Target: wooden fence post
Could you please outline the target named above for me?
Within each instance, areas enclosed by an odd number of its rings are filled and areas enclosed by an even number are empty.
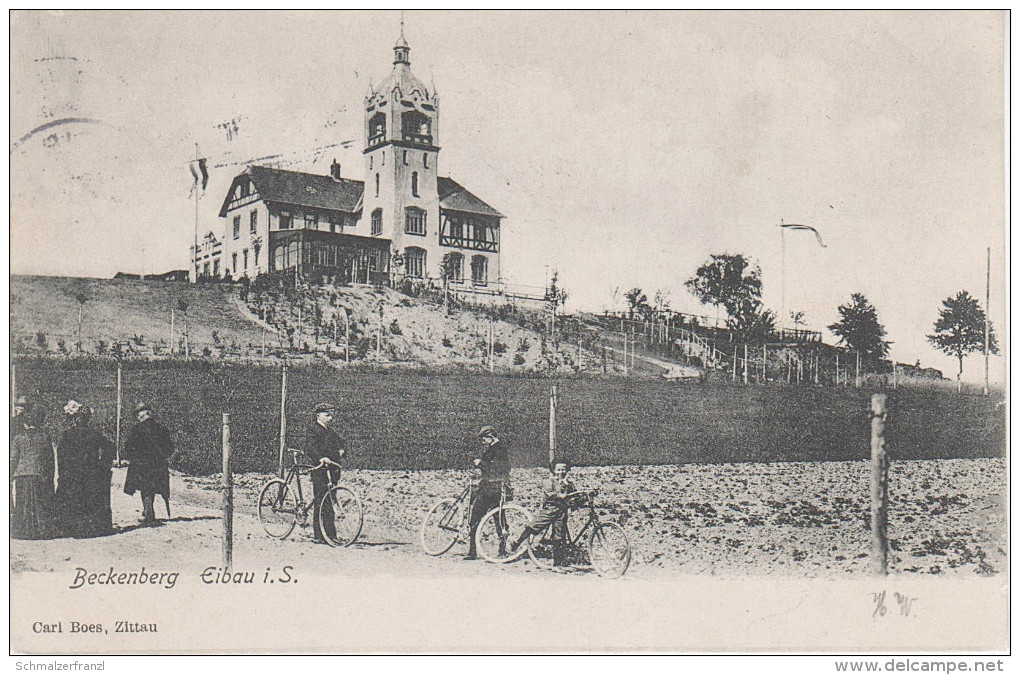
[[[888,516],[888,476],[889,462],[885,444],[886,394],[873,394],[871,398],[871,452],[872,462],[871,485],[871,548],[872,570],[875,575],[887,575],[888,542],[887,536]]]
[[[839,373],[839,352],[837,351],[835,355],[835,379],[834,386],[839,386],[839,382],[840,378]]]
[[[732,377],[732,381],[736,383],[738,353],[736,345],[734,345],[733,360]]]
[[[344,307],[345,329],[345,360],[348,364],[350,361],[350,321],[348,309]]]
[[[223,499],[222,503],[223,513],[223,537],[222,548],[224,569],[229,572],[232,564],[232,527],[233,509],[232,476],[230,463],[231,455],[230,420],[230,413],[222,413],[222,479]]]
[[[856,363],[855,386],[857,388],[861,388],[860,361],[860,352],[858,349],[856,352]]]
[[[286,410],[287,388],[287,365],[285,362],[282,369],[281,390],[280,417],[279,463],[278,468],[278,474],[282,478],[284,474],[284,457],[286,450],[286,441],[287,425]]]
[[[748,347],[746,343],[744,345],[744,355],[743,382],[745,385],[749,383],[749,374],[748,351]]]
[[[115,445],[115,463],[119,466],[121,463],[121,445],[122,391],[122,360],[118,356],[117,360],[117,385],[116,408]]]
[[[555,466],[557,440],[556,435],[556,421],[558,398],[557,385],[553,384],[550,390],[549,415],[549,467]]]

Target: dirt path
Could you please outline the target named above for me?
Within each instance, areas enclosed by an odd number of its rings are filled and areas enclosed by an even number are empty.
[[[868,466],[866,462],[798,463],[576,468],[578,486],[600,488],[599,504],[603,517],[623,524],[634,552],[627,580],[680,575],[775,575],[797,577],[860,576],[868,569]],[[467,475],[462,471],[349,471],[342,480],[357,490],[365,507],[365,523],[360,541],[344,550],[313,543],[310,527],[299,528],[283,542],[267,537],[256,518],[255,501],[267,475],[235,475],[234,562],[239,570],[291,564],[310,572],[348,576],[457,577],[552,574],[523,561],[504,566],[462,560],[462,545],[439,559],[421,553],[417,529],[427,509],[440,498],[458,493]],[[1003,495],[1005,465],[1001,459],[894,462],[891,472],[890,536],[893,573],[987,575],[1006,571]],[[218,478],[172,475],[172,518],[156,528],[139,528],[140,500],[122,494],[124,470],[115,470],[111,495],[117,533],[94,539],[11,542],[11,572],[47,572],[156,563],[196,571],[220,564],[222,532]],[[538,469],[514,469],[516,501],[532,508],[540,502]]]

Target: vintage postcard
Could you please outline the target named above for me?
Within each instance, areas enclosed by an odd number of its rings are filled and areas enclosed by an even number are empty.
[[[397,11],[12,11],[10,18],[10,645],[16,655],[672,652],[676,653],[965,654],[974,670],[1009,652],[1005,103],[1008,12]],[[930,670],[933,663],[883,661],[879,670]]]

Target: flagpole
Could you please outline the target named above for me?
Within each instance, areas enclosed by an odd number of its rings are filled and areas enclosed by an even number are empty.
[[[783,324],[785,317],[785,230],[782,218],[780,223],[781,243],[781,309],[779,317],[778,325],[780,340],[783,341]]]
[[[195,202],[195,218],[194,241],[195,282],[197,283],[199,278],[199,266],[198,243],[198,213],[199,209],[198,198],[198,182],[197,178],[194,186]],[[195,160],[197,166],[199,159],[199,149],[197,141],[195,144]]]

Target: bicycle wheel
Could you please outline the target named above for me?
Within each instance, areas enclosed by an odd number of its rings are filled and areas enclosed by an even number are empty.
[[[476,534],[476,546],[479,555],[487,561],[495,563],[507,563],[517,560],[526,553],[526,547],[523,543],[514,551],[508,551],[509,546],[520,538],[531,519],[531,515],[527,509],[517,504],[510,503],[490,510],[480,521]]]
[[[438,556],[447,552],[458,540],[460,533],[460,526],[463,519],[458,500],[451,498],[447,498],[440,501],[433,506],[423,520],[420,532],[420,542],[425,553],[431,556]]]
[[[343,486],[334,486],[324,496],[319,510],[320,528],[327,543],[336,547],[346,547],[351,545],[360,534],[363,524],[363,510],[360,500],[354,492]],[[335,534],[327,534],[331,531],[330,523]]]
[[[595,528],[589,538],[588,544],[590,561],[594,570],[601,576],[615,578],[622,576],[628,568],[631,558],[631,550],[623,528],[614,522],[603,522]]]
[[[553,569],[555,562],[555,548],[558,544],[552,538],[553,533],[548,528],[544,533],[530,537],[527,546],[527,552],[530,559],[539,567],[545,569]]]
[[[282,479],[274,479],[265,484],[260,494],[258,504],[258,517],[266,533],[271,537],[279,539],[285,538],[293,531],[298,519],[298,504],[293,492]]]

